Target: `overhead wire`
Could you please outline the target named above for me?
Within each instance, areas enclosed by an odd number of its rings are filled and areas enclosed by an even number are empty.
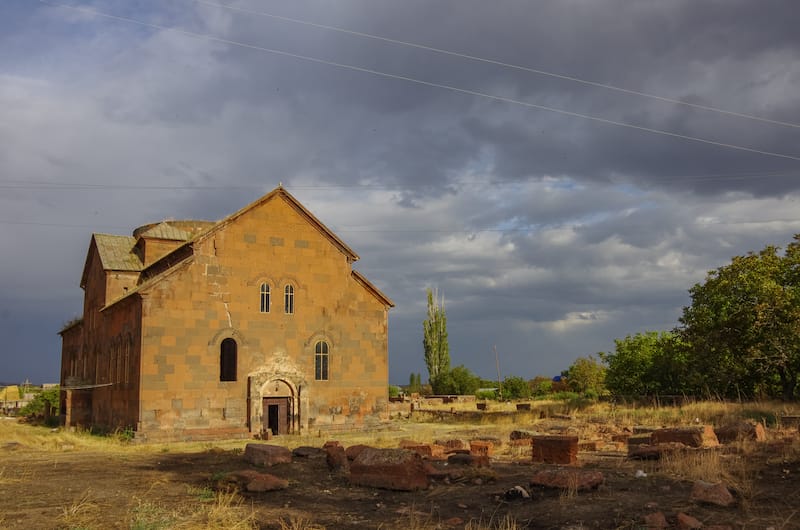
[[[76,6],[43,0],[38,1],[43,4],[68,9],[164,31],[176,33],[195,38],[268,53],[378,76],[473,96],[486,98],[492,100],[584,119],[664,136],[772,157],[800,161],[800,156],[774,152],[687,135],[633,124],[519,100],[516,99],[419,79],[403,75],[390,73],[358,66],[251,44],[206,34],[108,13],[95,9]]]
[[[70,190],[81,191],[92,190],[193,191],[245,190],[264,189],[264,184],[223,184],[177,185],[132,184],[69,182],[21,180],[15,179],[0,179],[0,189],[45,190]],[[719,180],[741,180],[753,178],[759,179],[789,177],[794,178],[800,176],[800,170],[775,170],[773,171],[748,171],[725,173],[674,175],[651,175],[654,182],[706,181]],[[423,186],[416,186],[406,183],[401,185],[381,184],[312,184],[308,185],[288,183],[282,187],[292,190],[322,191],[331,190],[394,191],[410,191]],[[466,188],[480,187],[515,186],[529,184],[531,180],[494,179],[482,181],[471,180],[453,180],[448,184]],[[572,180],[571,175],[546,175],[554,181]],[[585,178],[593,178],[592,175],[581,175]],[[608,178],[596,174],[594,178]]]
[[[519,233],[532,232],[547,225],[539,223],[533,223],[529,226],[500,228],[469,228],[453,229],[415,228],[393,228],[383,227],[377,228],[373,225],[340,225],[331,227],[337,233],[397,233],[464,234],[469,235],[485,233]],[[761,225],[779,223],[800,225],[800,219],[777,219],[753,221],[727,221],[714,219],[708,220],[696,221],[696,225]],[[67,228],[96,229],[97,225],[82,225],[70,224],[0,220],[0,225],[50,227]],[[104,226],[105,229],[124,230],[129,230],[131,227],[113,226]],[[579,223],[558,223],[558,225],[567,225]]]
[[[263,185],[220,184],[216,185],[137,185],[97,183],[77,183],[23,180],[0,180],[0,189],[19,190],[42,190],[105,191],[121,190],[136,191],[193,191],[254,190],[265,189]],[[760,179],[789,177],[793,178],[800,177],[800,170],[786,170],[784,171],[752,171],[741,173],[674,175],[661,176],[656,174],[651,175],[652,182],[711,181]],[[384,184],[380,185],[364,184],[324,184],[302,185],[286,184],[282,187],[293,190],[323,191],[328,190],[395,191],[411,191],[423,187],[407,183],[400,185]],[[522,180],[492,179],[483,181],[449,181],[448,185],[466,188],[473,187],[520,186],[537,179]],[[554,181],[573,180],[570,175],[545,175],[536,179],[549,178]],[[582,175],[583,179],[602,178],[609,178],[608,175],[588,175]],[[611,182],[615,180],[612,175]]]
[[[302,19],[212,2],[207,0],[187,0],[195,3],[238,12],[250,15],[255,15],[292,23],[389,43],[428,51],[440,54],[503,67],[550,77],[641,97],[648,98],[701,110],[713,112],[746,119],[794,128],[800,128],[800,124],[767,118],[750,114],[728,110],[713,106],[693,103],[678,99],[658,95],[589,80],[498,60],[486,58],[436,47],[349,29],[314,22]]]

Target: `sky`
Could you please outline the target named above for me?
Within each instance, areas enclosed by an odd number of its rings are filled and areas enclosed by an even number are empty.
[[[421,346],[427,287],[436,288],[445,296],[452,366],[463,365],[484,378],[497,378],[495,348],[501,376],[557,375],[578,358],[614,349],[614,339],[646,330],[672,330],[689,300],[688,289],[731,258],[772,244],[785,247],[800,230],[800,39],[795,0],[650,0],[497,0],[293,0],[93,0],[3,0],[0,9],[0,382],[58,382],[61,326],[83,310],[80,277],[92,232],[128,234],[137,226],[165,219],[221,219],[281,184],[362,257],[354,266],[396,302],[389,319],[390,383],[407,383],[412,371],[427,377]]]

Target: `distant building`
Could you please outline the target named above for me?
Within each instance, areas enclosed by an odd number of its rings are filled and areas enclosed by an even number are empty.
[[[252,436],[268,429],[276,434],[361,426],[388,418],[388,310],[395,304],[351,266],[359,256],[281,187],[221,221],[166,221],[137,228],[132,237],[101,234],[92,235],[80,284],[85,291],[83,317],[62,329],[62,412],[66,424],[135,429],[137,437],[149,439],[191,439]]]

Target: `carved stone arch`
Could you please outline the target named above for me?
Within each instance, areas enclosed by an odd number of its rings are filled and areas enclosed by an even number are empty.
[[[301,289],[302,287],[296,276],[292,275],[285,275],[277,279],[277,284],[282,290],[285,285],[291,285],[295,287],[295,289]]]
[[[220,373],[219,382],[231,382],[239,380],[240,368],[243,364],[240,359],[250,359],[248,343],[244,335],[239,331],[233,328],[222,328],[215,333],[208,342],[208,353],[211,359],[217,359],[219,363]],[[223,353],[223,342],[230,338],[235,342],[231,360],[231,351],[226,349],[225,355]]]
[[[268,358],[264,364],[248,375],[249,424],[251,432],[257,433],[264,429],[264,413],[263,404],[268,400],[279,398],[287,400],[289,411],[289,433],[299,433],[307,427],[308,409],[308,397],[305,392],[308,386],[304,373],[288,355],[285,351],[277,350]]]
[[[335,348],[335,342],[330,332],[327,332],[323,330],[319,330],[311,334],[303,344],[303,349],[305,353],[314,353],[314,348],[317,342],[322,341],[327,342],[330,349]]]
[[[275,277],[271,276],[267,271],[261,271],[247,279],[246,284],[249,288],[253,286],[258,287],[265,282],[269,283],[271,287],[275,287],[277,281]]]
[[[237,341],[237,343],[243,347],[247,345],[245,337],[240,331],[234,328],[222,328],[216,332],[208,342],[209,349],[218,348],[224,339],[228,338],[232,338]]]

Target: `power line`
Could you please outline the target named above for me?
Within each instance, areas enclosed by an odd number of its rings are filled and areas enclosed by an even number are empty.
[[[432,228],[399,228],[375,227],[375,225],[331,225],[331,229],[340,234],[351,233],[426,234],[457,234],[470,235],[486,233],[524,233],[535,232],[553,226],[574,226],[581,223],[575,222],[565,222],[561,223],[540,223],[522,227],[496,228],[476,228],[472,229],[466,228],[461,229],[449,228],[436,229]],[[703,226],[712,225],[761,225],[778,223],[793,224],[800,224],[800,219],[788,219],[754,220],[750,221],[742,220],[734,220],[730,221],[716,219],[710,220],[696,221],[692,224]],[[96,229],[98,225],[78,225],[72,224],[0,220],[0,225],[50,227],[69,228]],[[104,229],[129,230],[131,227],[103,226]]]
[[[97,183],[72,183],[49,181],[6,180],[0,180],[0,189],[41,190],[63,190],[84,191],[88,190],[111,191],[123,190],[130,191],[198,191],[259,190],[264,189],[264,185],[227,185],[142,185]],[[739,180],[789,177],[794,178],[800,176],[799,170],[777,170],[773,171],[751,171],[732,173],[651,176],[651,182],[656,183],[688,181]],[[425,186],[405,184],[399,185],[345,184],[296,185],[288,184],[285,188],[297,191],[359,190],[366,191],[412,191]],[[466,188],[513,186],[531,184],[526,180],[512,180],[495,179],[486,181],[456,181],[449,183]],[[589,180],[603,176],[581,175],[581,180]],[[569,180],[577,180],[570,176],[563,176]],[[555,177],[557,181],[562,177]]]
[[[60,7],[112,19],[210,41],[307,61],[374,75],[390,79],[394,79],[468,95],[486,98],[492,100],[556,113],[655,134],[767,156],[800,161],[800,156],[779,153],[706,139],[618,121],[509,98],[410,77],[328,60],[250,44],[196,32],[111,14],[92,9],[39,0],[43,4],[55,7]]]
[[[309,21],[301,19],[283,16],[261,11],[252,10],[203,0],[188,0],[196,3],[239,12],[251,15],[256,15],[292,23],[346,34],[424,50],[446,55],[489,64],[569,81],[591,86],[652,99],[702,110],[778,125],[795,128],[800,128],[800,124],[771,119],[744,113],[726,110],[716,107],[688,102],[672,98],[657,95],[575,77],[501,61],[481,57],[387,37]]]

